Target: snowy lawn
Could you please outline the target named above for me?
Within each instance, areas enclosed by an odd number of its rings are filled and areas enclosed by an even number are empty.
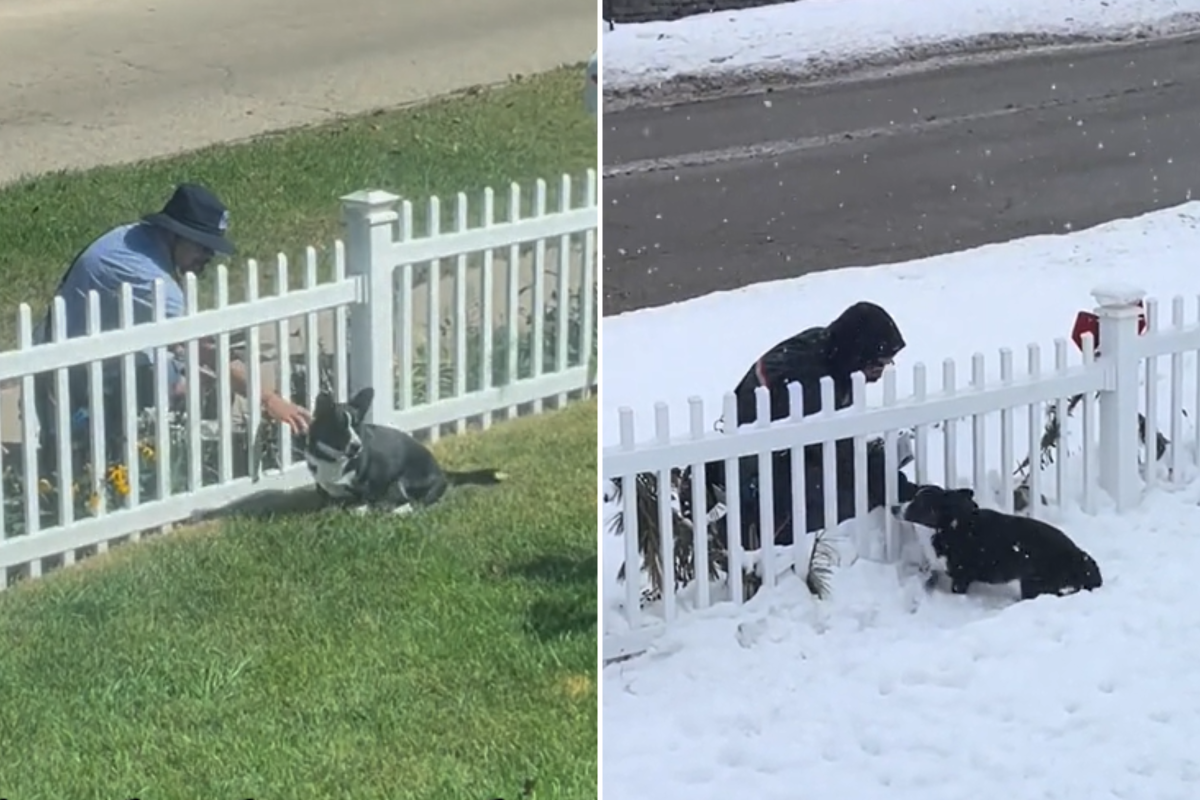
[[[1106,585],[1096,593],[1016,604],[1002,591],[974,591],[967,597],[925,593],[916,579],[899,580],[896,569],[860,560],[837,574],[832,599],[816,604],[791,574],[775,592],[762,593],[739,612],[727,604],[683,617],[647,656],[605,668],[603,689],[604,794],[625,799],[825,797],[1002,800],[1125,798],[1165,800],[1200,797],[1200,757],[1190,737],[1200,728],[1200,608],[1193,600],[1196,565],[1200,565],[1200,485],[1180,491],[1158,491],[1125,518],[1069,511],[1058,522],[1101,565]],[[911,384],[911,364],[924,360],[936,387],[942,358],[954,356],[965,379],[972,353],[985,352],[994,376],[997,348],[1012,347],[1022,369],[1025,343],[1037,342],[1049,359],[1055,338],[1068,336],[1075,312],[1092,306],[1089,290],[1098,284],[1135,283],[1168,303],[1176,293],[1197,294],[1196,260],[1200,247],[1200,202],[1061,236],[1041,236],[903,264],[817,274],[604,319],[603,427],[606,446],[615,443],[617,408],[628,404],[639,413],[639,438],[649,437],[653,402],[668,401],[674,420],[686,420],[688,396],[701,395],[714,418],[721,398],[762,350],[805,326],[825,323],[856,299],[875,300],[891,310],[909,344],[898,360],[901,395]],[[622,540],[604,538],[605,630],[615,629]],[[1194,410],[1196,359],[1189,354],[1184,408]],[[1160,382],[1169,376],[1167,359],[1159,359]]]
[[[626,800],[699,800],[740,797],[773,800],[830,797],[878,800],[1191,800],[1200,795],[1200,757],[1192,737],[1200,728],[1200,603],[1195,603],[1195,565],[1200,563],[1200,510],[1193,491],[1184,496],[1157,496],[1129,518],[1074,519],[1068,529],[1105,569],[1106,586],[1094,593],[1008,605],[989,598],[925,595],[912,585],[898,585],[894,570],[861,561],[836,580],[834,600],[818,606],[791,576],[768,606],[760,595],[736,618],[726,607],[680,624],[665,652],[605,668],[603,688],[604,796]]]
[[[774,6],[694,16],[675,21],[620,25],[603,38],[603,83],[606,90],[633,88],[680,77],[723,78],[759,73],[817,74],[996,47],[1122,39],[1187,31],[1200,25],[1200,0],[897,0],[801,0]]]

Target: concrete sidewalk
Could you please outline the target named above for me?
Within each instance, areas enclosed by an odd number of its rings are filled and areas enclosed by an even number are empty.
[[[409,103],[463,88],[585,61],[597,47],[598,35],[595,0],[442,0],[436,3],[398,3],[387,0],[154,0],[0,0],[0,184],[26,174],[139,160],[376,109]]]

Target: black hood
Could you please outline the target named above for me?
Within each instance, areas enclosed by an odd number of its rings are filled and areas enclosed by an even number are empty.
[[[870,302],[858,302],[848,308],[827,327],[828,345],[827,356],[830,373],[835,377],[843,377],[862,370],[883,359],[893,359],[905,346],[905,342],[894,320],[882,307]]]

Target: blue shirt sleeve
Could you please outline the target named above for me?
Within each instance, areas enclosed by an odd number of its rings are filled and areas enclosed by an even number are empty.
[[[72,275],[73,292],[63,292],[68,296],[73,293],[86,309],[87,292],[96,290],[101,297],[103,329],[117,328],[119,324],[121,284],[128,283],[132,292],[134,325],[153,323],[155,282],[162,281],[165,318],[169,319],[183,316],[186,308],[182,288],[149,251],[149,243],[132,231],[127,238],[116,239],[111,242],[102,240],[77,263]],[[181,364],[170,353],[167,365],[168,385],[175,386],[182,376]],[[137,359],[140,365],[154,365],[156,348],[151,347],[140,352]]]

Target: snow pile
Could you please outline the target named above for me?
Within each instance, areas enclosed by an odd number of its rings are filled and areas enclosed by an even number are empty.
[[[1200,0],[1011,0],[1001,3],[990,0],[801,0],[774,6],[694,16],[675,21],[620,25],[603,37],[603,81],[606,92],[630,90],[680,78],[722,81],[785,74],[813,77],[942,56],[1024,46],[1124,40],[1144,36],[1184,32],[1200,26]]]
[[[1137,800],[1189,800],[1200,792],[1200,760],[1190,734],[1200,728],[1200,603],[1195,603],[1195,565],[1200,564],[1200,514],[1195,493],[1156,496],[1129,518],[1074,516],[1064,527],[1100,564],[1107,584],[1095,593],[1014,603],[1001,592],[974,591],[966,597],[925,593],[916,577],[899,583],[894,569],[862,561],[837,575],[832,601],[815,603],[793,575],[770,597],[760,594],[737,616],[729,605],[684,619],[660,644],[658,653],[605,668],[603,691],[604,796],[640,800],[748,797],[783,800],[821,796],[876,800],[973,800],[1133,798]]]

